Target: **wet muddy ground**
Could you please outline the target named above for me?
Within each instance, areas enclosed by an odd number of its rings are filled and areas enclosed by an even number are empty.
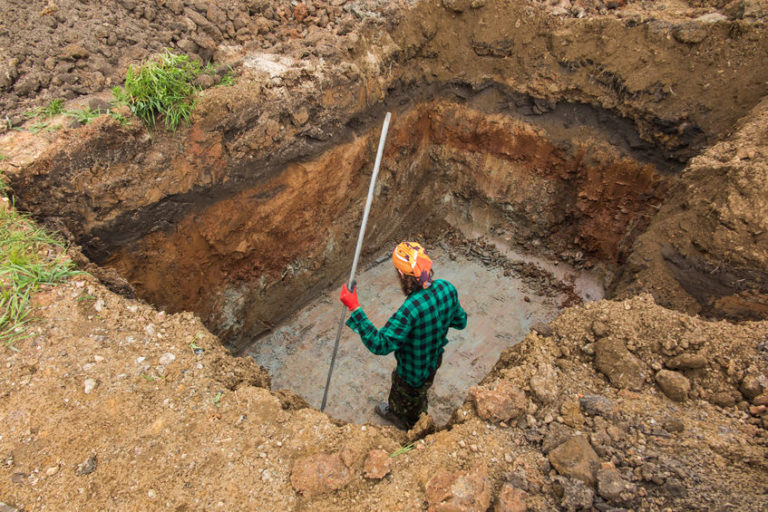
[[[463,331],[450,330],[443,361],[430,394],[430,412],[438,425],[445,425],[453,411],[464,401],[467,389],[480,381],[494,365],[503,350],[521,341],[536,322],[547,323],[557,315],[566,296],[562,294],[543,294],[536,284],[527,284],[516,273],[505,277],[503,269],[484,265],[480,260],[453,254],[453,259],[442,249],[432,250],[436,277],[447,279],[457,287],[461,303],[468,315],[468,327]],[[268,335],[257,340],[246,352],[270,372],[273,389],[287,388],[301,396],[313,407],[320,407],[329,364],[342,308],[337,298],[338,291],[334,289],[325,293]],[[383,423],[372,410],[376,403],[387,399],[391,373],[395,365],[394,355],[375,356],[364,347],[355,333],[346,327],[343,331],[326,410],[331,416],[348,421]],[[362,272],[358,278],[358,292],[361,305],[376,326],[380,328],[402,303],[403,297],[387,255],[383,253],[378,260],[382,262]],[[559,271],[558,279],[568,283],[578,280],[577,292],[586,300],[602,299],[602,292],[596,276],[583,272],[578,272],[562,264],[548,264]],[[542,267],[548,263],[540,261]]]

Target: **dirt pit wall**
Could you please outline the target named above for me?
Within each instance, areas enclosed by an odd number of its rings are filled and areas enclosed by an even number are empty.
[[[490,212],[483,220],[494,233],[531,251],[542,251],[580,264],[589,259],[616,264],[664,195],[664,177],[654,165],[599,139],[599,130],[582,124],[577,132],[547,130],[517,115],[490,113],[453,102],[438,100],[396,113],[388,139],[375,202],[367,231],[366,250],[369,255],[401,237],[438,239],[449,231],[448,214],[472,224],[478,207]],[[376,126],[311,159],[297,160],[273,171],[252,170],[257,182],[234,187],[226,182],[200,193],[177,218],[157,219],[147,234],[140,222],[122,224],[119,232],[96,229],[98,240],[108,248],[90,253],[97,263],[114,268],[133,285],[141,297],[167,311],[195,310],[214,331],[237,347],[243,339],[267,331],[288,314],[342,277],[353,251],[379,130]],[[237,167],[213,142],[198,152],[194,126],[187,143],[191,153],[202,155],[200,168]],[[137,218],[146,218],[155,206],[131,212]],[[182,177],[190,161],[171,172]],[[134,229],[131,242],[120,240]]]

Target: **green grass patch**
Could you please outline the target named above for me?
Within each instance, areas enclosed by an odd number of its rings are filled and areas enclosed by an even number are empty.
[[[62,113],[63,113],[63,99],[53,99],[47,106],[43,107],[38,107],[24,114],[28,118],[33,118],[37,117],[48,118],[53,117]]]
[[[78,109],[68,110],[64,113],[68,116],[78,121],[82,125],[88,124],[93,120],[98,117],[102,114],[101,110],[97,108],[98,109],[93,110],[89,107],[84,107],[86,108]]]
[[[15,351],[14,343],[29,336],[26,329],[29,320],[29,302],[31,295],[43,285],[58,283],[80,272],[75,270],[73,263],[66,258],[63,244],[37,225],[28,217],[5,204],[0,206],[0,343]],[[0,195],[4,193],[6,187],[0,175]]]
[[[0,162],[8,160],[10,157],[7,155],[1,152],[0,153]]]
[[[36,135],[44,131],[49,133],[54,132],[62,127],[59,125],[51,125],[49,122],[39,121],[28,126],[28,131]]]
[[[190,61],[189,56],[176,54],[168,49],[138,67],[129,66],[124,88],[114,87],[113,93],[117,102],[127,104],[135,115],[150,127],[155,127],[158,121],[162,120],[167,130],[175,131],[181,123],[189,121],[194,105],[193,95],[199,90],[193,83],[196,77],[207,70],[197,61]]]

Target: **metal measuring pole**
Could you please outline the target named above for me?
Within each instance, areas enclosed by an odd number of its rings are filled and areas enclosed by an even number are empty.
[[[353,262],[347,286],[351,292],[354,287],[354,280],[361,251],[367,222],[372,201],[377,177],[379,170],[383,152],[384,145],[388,130],[391,114],[387,111],[383,125],[374,167],[367,198]],[[344,326],[347,308],[342,304],[342,311],[332,355],[331,361],[320,410],[324,411],[327,402],[327,398],[342,331]]]

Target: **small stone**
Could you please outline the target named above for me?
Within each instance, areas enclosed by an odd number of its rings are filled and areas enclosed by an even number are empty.
[[[529,384],[533,392],[535,397],[545,405],[553,402],[558,396],[560,392],[558,384],[557,372],[551,364],[540,363],[536,372],[530,379]]]
[[[159,358],[158,363],[161,365],[166,366],[171,363],[176,359],[176,356],[172,353],[169,352],[164,354]]]
[[[585,395],[579,399],[580,406],[584,413],[590,416],[601,416],[606,418],[610,418],[613,416],[616,409],[616,403],[614,400],[598,395]]]
[[[379,449],[376,449],[369,452],[365,461],[363,470],[365,478],[379,480],[385,477],[390,471],[391,458],[387,452]]]
[[[646,377],[646,369],[643,363],[629,351],[621,340],[611,337],[606,337],[595,343],[595,367],[608,377],[612,385],[620,389],[626,388],[637,391],[641,389]]]
[[[667,368],[684,370],[689,369],[696,369],[705,367],[707,364],[707,359],[703,354],[697,353],[683,353],[666,362]]]
[[[662,424],[662,427],[669,432],[676,433],[683,432],[685,428],[684,422],[679,418],[671,417],[664,420]]]
[[[691,388],[690,381],[683,375],[677,372],[669,370],[661,370],[656,375],[656,381],[659,386],[666,396],[675,401],[683,401],[687,399]]]
[[[761,375],[760,376],[753,374],[747,374],[742,380],[739,386],[739,390],[749,401],[762,393],[766,386],[764,385],[765,377]]]
[[[677,41],[681,43],[693,45],[700,43],[707,37],[707,28],[702,24],[694,22],[688,22],[680,25],[673,29],[672,34]]]
[[[458,443],[460,447],[465,448],[466,446],[466,442],[463,440],[459,440],[459,442]]]
[[[333,454],[317,454],[299,458],[295,461],[291,475],[291,483],[294,489],[301,494],[308,496],[312,496],[333,491],[344,487],[351,481],[353,473],[343,462],[339,453]]]
[[[515,487],[509,483],[505,483],[502,487],[498,495],[493,511],[496,512],[526,512],[528,509],[526,501],[527,493]]]
[[[751,402],[755,405],[768,405],[768,393],[763,393],[763,394],[756,396]]]
[[[474,444],[470,444],[470,446],[469,447],[472,452],[478,452],[478,445]]]
[[[55,475],[59,470],[59,467],[57,466],[54,466],[47,468],[45,472],[48,477]]]
[[[89,394],[97,387],[97,383],[94,379],[90,379],[90,378],[85,380],[84,385],[84,392],[85,394]]]
[[[94,472],[97,468],[98,462],[96,454],[91,454],[84,462],[78,465],[76,472],[77,476],[85,476],[90,474]]]
[[[469,390],[469,394],[475,406],[478,415],[484,420],[500,422],[501,421],[509,421],[518,417],[525,413],[526,407],[526,401],[524,393],[510,382],[502,379],[497,381],[492,389],[484,386],[478,387],[473,387]]]
[[[607,501],[611,503],[618,503],[622,501],[622,495],[629,493],[633,493],[635,489],[634,485],[623,478],[617,469],[609,463],[597,471],[597,490],[599,495]]]
[[[594,493],[593,489],[580,480],[561,477],[557,477],[556,481],[562,490],[562,497],[560,505],[563,509],[568,511],[587,510],[592,510],[592,506],[594,498]]]
[[[552,465],[560,474],[581,480],[591,486],[595,485],[596,479],[596,472],[600,465],[600,460],[594,450],[585,437],[581,435],[577,435],[549,452],[548,459]]]
[[[491,502],[491,485],[486,465],[479,463],[467,472],[455,472],[441,471],[435,474],[426,484],[425,492],[430,511],[483,512],[487,510]]]
[[[149,489],[147,492],[147,494],[150,499],[154,499],[156,497],[156,493],[153,489]]]
[[[740,399],[740,394],[737,398],[735,395],[730,392],[719,392],[714,394],[709,397],[710,402],[721,407],[731,407],[737,403],[738,399]]]

